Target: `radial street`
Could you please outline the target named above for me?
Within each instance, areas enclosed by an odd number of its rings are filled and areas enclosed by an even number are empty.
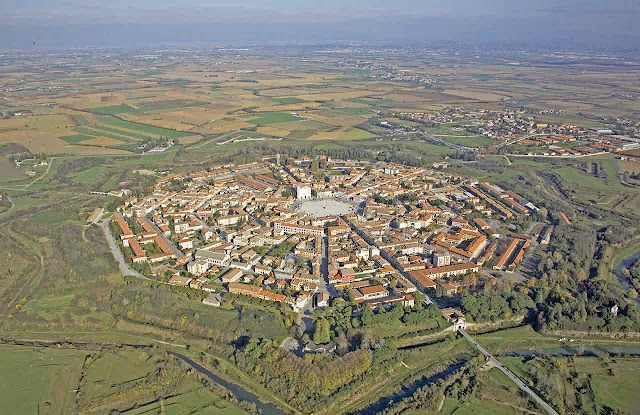
[[[541,398],[514,374],[485,349],[468,334],[463,329],[458,329],[459,334],[460,333],[490,361],[514,382],[522,390],[531,396],[536,403],[550,414],[555,415],[559,415],[558,412]]]

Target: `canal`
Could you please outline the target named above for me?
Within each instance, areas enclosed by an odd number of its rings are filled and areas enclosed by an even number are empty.
[[[263,415],[286,415],[286,413],[271,403],[265,403],[260,401],[256,395],[248,391],[233,383],[226,381],[184,355],[170,351],[169,353],[188,364],[198,372],[206,376],[214,382],[227,389],[235,396],[239,399],[255,404],[257,408],[261,410]]]

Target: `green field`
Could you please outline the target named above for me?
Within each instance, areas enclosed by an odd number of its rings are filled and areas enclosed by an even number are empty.
[[[66,219],[63,213],[59,211],[55,210],[46,210],[37,213],[33,216],[36,221],[42,222],[48,224],[54,224],[64,222]]]
[[[469,136],[442,135],[441,135],[436,135],[446,141],[456,144],[468,147],[479,148],[488,147],[493,141],[485,137],[469,135]]]
[[[75,391],[77,387],[83,362],[88,352],[80,350],[39,349],[26,347],[0,345],[0,363],[3,375],[0,384],[0,401],[2,405],[0,412],[8,414],[50,414],[75,413]]]
[[[75,134],[73,135],[60,137],[60,139],[70,144],[74,144],[93,139],[95,136],[88,135],[84,134]],[[84,130],[87,131],[91,131],[89,130]]]
[[[97,399],[99,397],[113,393],[123,386],[145,377],[154,370],[158,361],[158,357],[150,357],[146,352],[138,351],[122,351],[117,354],[109,353],[103,354],[91,363],[88,370],[86,388],[84,394],[84,399],[90,401]]]
[[[127,143],[134,141],[123,136],[99,131],[89,127],[78,127],[73,130],[76,132],[81,133],[81,135],[85,135],[90,136],[93,138],[98,137],[104,137],[111,138],[115,140]]]
[[[360,116],[364,115],[368,115],[372,116],[374,113],[371,109],[367,108],[335,108],[330,111],[332,111],[346,115]]]
[[[71,174],[72,181],[76,183],[90,183],[96,180],[97,178],[105,169],[103,166],[96,166],[85,170]]]
[[[295,97],[274,97],[273,100],[281,104],[296,104],[306,102],[305,100]]]
[[[552,393],[554,406],[568,406],[569,411],[578,406],[586,409],[588,413],[598,414],[606,413],[607,408],[617,409],[629,414],[636,413],[637,405],[637,386],[640,381],[640,361],[635,358],[616,358],[578,357],[568,358],[549,358],[545,361],[538,358],[531,360],[516,357],[502,358],[504,364],[508,366],[513,372],[526,382],[533,383],[532,374],[537,372],[552,379],[549,383],[535,386],[546,396]],[[588,392],[581,392],[579,385],[588,385]],[[557,368],[566,368],[570,373],[564,373]],[[574,380],[570,382],[564,381],[563,376]]]
[[[88,120],[83,116],[85,115],[78,114],[70,116],[74,119],[74,121],[80,126],[87,125],[89,124]]]
[[[305,118],[298,116],[292,115],[291,113],[281,112],[264,112],[264,113],[255,114],[260,117],[256,119],[247,120],[248,123],[255,124],[256,126],[260,126],[279,123],[294,122],[305,120]]]
[[[374,98],[376,99],[362,98],[351,98],[346,101],[377,107],[382,106],[386,106],[393,103],[393,100],[389,99],[382,99]]]
[[[103,124],[113,127],[128,130],[154,135],[160,137],[165,137],[171,139],[176,139],[187,136],[193,135],[187,132],[176,131],[148,125],[125,121],[114,117],[98,116],[97,119]]]
[[[122,104],[122,105],[96,107],[87,109],[87,111],[99,114],[113,114],[130,113],[134,113],[138,111],[130,106]]]
[[[168,415],[190,415],[195,414],[222,415],[243,415],[248,414],[244,410],[220,398],[210,391],[194,380],[190,379],[184,381],[171,397],[164,399],[162,403],[158,402],[142,406],[122,413],[128,415],[143,415],[165,413]]]

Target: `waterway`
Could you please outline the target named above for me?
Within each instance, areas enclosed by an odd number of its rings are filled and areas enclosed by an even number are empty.
[[[256,395],[248,391],[233,383],[226,381],[184,355],[173,352],[168,352],[171,354],[187,363],[198,372],[206,376],[214,382],[227,389],[235,396],[239,399],[253,403],[261,410],[263,415],[286,415],[286,413],[271,403],[265,403],[260,401]]]
[[[505,353],[503,356],[510,357],[531,357],[545,355],[545,356],[560,357],[583,356],[613,355],[628,354],[626,355],[640,356],[640,346],[617,346],[613,345],[609,346],[583,346],[576,344],[577,345],[531,350],[523,350]]]
[[[633,288],[628,278],[625,277],[622,272],[623,268],[630,268],[636,261],[640,260],[640,250],[633,255],[631,257],[627,258],[621,262],[616,270],[616,277],[620,284],[625,290],[626,293],[632,288]],[[640,296],[635,299],[636,306],[640,306]]]
[[[392,406],[396,403],[403,399],[413,395],[417,390],[421,388],[437,381],[448,377],[459,370],[465,364],[455,364],[436,374],[430,377],[424,377],[417,380],[411,384],[402,388],[390,395],[381,398],[377,401],[371,404],[365,408],[352,414],[353,415],[374,415]]]

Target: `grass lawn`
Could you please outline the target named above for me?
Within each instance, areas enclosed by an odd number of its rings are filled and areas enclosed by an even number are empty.
[[[75,183],[90,183],[96,180],[99,176],[104,170],[104,166],[95,166],[85,170],[78,172],[70,174],[71,180]]]
[[[622,410],[626,413],[637,413],[638,402],[637,393],[637,386],[640,381],[640,359],[634,358],[619,358],[603,359],[595,357],[583,357],[578,356],[570,358],[552,358],[552,360],[567,368],[571,373],[570,378],[579,379],[583,382],[588,382],[589,388],[588,393],[577,394],[575,387],[568,382],[562,381],[562,377],[556,375],[551,372],[542,372],[564,383],[561,390],[565,390],[561,399],[574,405],[575,396],[579,395],[584,407],[588,409],[595,407],[595,411],[586,412],[595,414],[605,413],[605,407]],[[540,361],[536,359],[530,360],[518,357],[500,358],[504,364],[526,383],[531,382],[531,371],[534,367],[539,371]]]
[[[112,353],[106,353],[90,364],[87,374],[87,381],[84,396],[84,401],[92,401],[99,397],[113,393],[126,384],[143,378],[149,373],[155,370],[157,359],[156,357],[150,357],[145,351],[121,351],[116,354]]]
[[[456,144],[464,146],[476,148],[483,147],[488,147],[491,143],[493,141],[485,137],[471,135],[462,137],[460,136],[447,136],[445,135],[440,137],[446,141]]]
[[[497,415],[521,415],[523,412],[502,404],[493,401],[474,399],[466,402],[462,402],[448,397],[445,400],[442,410],[440,412],[426,411],[407,411],[402,414],[405,415],[435,415],[433,414],[448,415],[488,414]]]
[[[450,325],[442,318],[433,319],[424,321],[420,324],[411,325],[403,324],[395,324],[385,325],[373,328],[367,328],[363,330],[366,332],[381,337],[397,337],[405,334],[439,327],[444,328]]]
[[[361,129],[355,128],[346,131],[341,135],[337,138],[340,140],[355,140],[375,137],[375,135],[367,131]]]
[[[41,206],[47,204],[51,202],[51,200],[46,198],[28,197],[21,197],[17,198],[12,196],[12,200],[14,204],[14,207],[10,214],[14,214],[19,211],[25,209],[35,206]],[[6,214],[0,214],[0,217],[2,217]]]
[[[75,389],[77,388],[81,370],[87,352],[80,350],[39,349],[35,348],[1,345],[0,350],[0,364],[3,373],[0,385],[0,399],[2,403],[0,412],[8,414],[50,414],[75,413]]]
[[[594,394],[597,407],[602,410],[604,406],[623,410],[627,413],[637,413],[639,403],[637,385],[640,384],[640,359],[616,359],[604,365],[598,359],[587,357],[580,357],[573,360],[574,366],[578,373],[586,373],[590,375],[590,384]]]
[[[189,415],[197,413],[199,414],[222,415],[246,415],[245,411],[217,396],[194,379],[185,379],[180,385],[173,396],[164,400],[161,406],[160,402],[142,406],[122,413],[128,415],[143,415],[165,413],[168,415]]]
[[[63,213],[59,211],[55,210],[47,210],[36,213],[33,217],[36,221],[42,222],[48,224],[55,224],[60,223],[65,221],[66,219]]]
[[[640,251],[640,241],[632,241],[627,245],[621,248],[615,249],[612,260],[612,268],[614,272],[623,260],[632,256],[637,252]]]

